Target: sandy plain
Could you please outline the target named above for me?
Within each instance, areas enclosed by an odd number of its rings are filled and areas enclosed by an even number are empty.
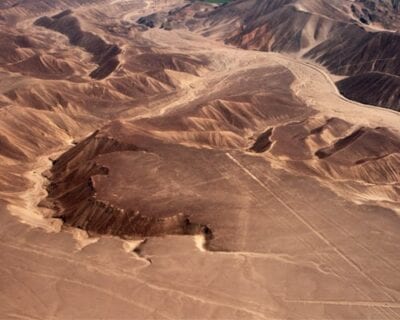
[[[282,54],[239,49],[185,30],[149,29],[129,36],[111,35],[94,23],[98,6],[75,7],[72,12],[82,21],[82,27],[123,47],[120,69],[97,83],[86,76],[95,64],[83,64],[74,74],[85,80],[61,79],[41,79],[21,71],[13,73],[6,68],[0,86],[2,94],[18,88],[48,92],[55,90],[68,99],[72,92],[79,100],[91,85],[100,89],[93,96],[105,95],[105,102],[76,102],[71,100],[68,109],[58,105],[50,110],[33,108],[20,97],[0,109],[2,134],[26,156],[2,156],[0,200],[0,269],[0,317],[6,319],[394,319],[400,318],[399,217],[398,168],[387,163],[376,165],[383,176],[375,176],[374,167],[361,167],[345,162],[356,154],[354,162],[371,158],[365,146],[386,136],[381,152],[398,159],[398,145],[385,143],[400,136],[399,114],[389,110],[356,103],[341,96],[327,71],[314,63]],[[47,195],[52,161],[89,139],[97,129],[99,138],[119,141],[123,147],[113,152],[96,155],[96,163],[109,169],[108,174],[92,176],[98,199],[122,211],[134,208],[150,219],[156,217],[156,231],[181,214],[188,215],[192,225],[206,226],[212,230],[212,239],[201,233],[178,235],[173,224],[171,234],[144,236],[123,233],[110,227],[107,235],[95,222],[86,232],[80,223],[78,200],[58,199],[65,209],[74,208],[70,216],[51,217],[53,210],[37,206]],[[183,55],[195,60],[164,68],[168,83],[160,81],[161,75],[143,81],[154,93],[136,98],[114,89],[113,83],[128,73],[137,81],[137,74],[146,73],[132,66],[143,47],[162,55]],[[55,41],[54,53],[66,51],[73,64],[90,60],[89,54],[76,47],[71,47],[63,36],[42,28],[31,28],[36,17],[29,16],[16,23],[18,29],[33,37],[52,36]],[[115,1],[116,9],[107,13],[112,21],[132,21],[155,10],[150,1]],[[69,168],[91,162],[84,151],[65,166]],[[60,178],[60,186],[68,183],[69,175],[60,169]],[[132,151],[123,143],[131,143],[145,151]],[[270,127],[273,133],[267,140],[259,138]],[[262,145],[261,152],[250,151],[257,141]],[[166,2],[160,5],[175,7],[179,1]],[[327,158],[315,156],[321,151],[330,153]]]

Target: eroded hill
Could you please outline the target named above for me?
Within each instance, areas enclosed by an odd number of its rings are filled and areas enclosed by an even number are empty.
[[[345,78],[338,83],[339,90],[355,100],[396,108],[397,33],[374,32],[355,18],[348,1],[275,1],[239,0],[220,7],[211,4],[176,1],[45,1],[7,1],[0,4],[0,40],[5,50],[0,50],[0,222],[2,317],[56,318],[187,319],[309,319],[398,318],[400,301],[399,276],[400,129],[397,112],[354,103],[339,94],[328,71],[307,60],[306,56]]]
[[[399,75],[399,59],[397,53],[400,47],[398,6],[398,2],[382,1],[331,1],[315,0],[311,1],[293,0],[272,1],[254,0],[240,0],[214,9],[211,5],[196,3],[185,6],[178,10],[142,18],[139,22],[161,28],[187,28],[207,36],[223,40],[227,43],[246,49],[289,53],[293,55],[313,60],[327,68],[334,74],[347,77],[346,81],[337,84],[343,94],[351,99],[364,103],[381,106],[397,110],[400,98],[397,91],[392,89]],[[364,78],[368,84],[374,81],[381,83],[391,83],[379,88],[375,86],[361,86],[360,77]]]

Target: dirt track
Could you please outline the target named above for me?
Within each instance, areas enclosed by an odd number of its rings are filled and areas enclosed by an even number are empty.
[[[1,262],[0,293],[2,297],[0,317],[19,318],[212,319],[353,319],[358,318],[395,319],[400,316],[399,267],[399,220],[395,212],[399,202],[392,176],[390,159],[376,167],[387,175],[373,183],[373,170],[351,164],[348,169],[345,162],[350,156],[337,151],[325,163],[315,156],[316,152],[346,138],[359,127],[369,128],[363,136],[367,143],[377,138],[392,136],[375,128],[383,126],[396,134],[400,133],[398,113],[352,102],[340,96],[327,71],[308,62],[275,53],[266,53],[236,49],[184,30],[168,31],[153,29],[142,34],[136,39],[142,47],[150,46],[159,54],[181,54],[191,57],[208,57],[209,63],[198,68],[198,76],[182,70],[167,70],[173,84],[161,85],[161,79],[152,78],[144,83],[161,91],[143,102],[113,88],[112,80],[124,78],[124,74],[117,74],[96,84],[93,94],[85,77],[78,86],[66,79],[53,86],[69,97],[68,89],[78,97],[107,95],[106,103],[90,100],[97,108],[85,109],[72,99],[68,107],[45,110],[17,107],[23,100],[1,109],[3,130],[29,160],[7,160],[1,169],[4,202],[0,202]],[[195,212],[192,219],[208,223],[215,234],[211,242],[202,235],[169,235],[126,241],[110,235],[95,235],[90,239],[68,227],[60,232],[60,220],[43,218],[37,204],[46,194],[46,181],[40,173],[50,168],[55,152],[75,150],[70,143],[73,138],[79,147],[82,137],[97,129],[109,140],[147,144],[144,152],[120,150],[94,156],[96,162],[109,168],[109,175],[93,175],[97,196],[117,207],[135,202],[143,204],[142,212],[155,215],[165,200],[171,210]],[[272,148],[260,155],[248,151],[254,139],[268,128],[274,128]],[[124,67],[130,76],[147,73],[130,67],[136,58],[127,49],[123,54]],[[118,14],[128,20],[152,9],[147,0],[147,6]],[[37,95],[54,90],[51,80],[33,80],[39,87]],[[91,161],[82,156],[66,165],[71,169],[77,164],[83,168]],[[21,83],[12,81],[1,84],[2,91],[25,87]],[[358,139],[351,147],[364,156],[364,140]],[[93,15],[92,8],[76,9],[80,17]],[[25,136],[15,134],[13,124],[20,124]],[[32,147],[29,143],[31,134],[42,139]],[[282,102],[276,93],[284,92],[287,99]],[[101,32],[87,21],[85,27]],[[61,52],[69,45],[59,42]],[[21,181],[13,176],[13,172],[24,177]],[[16,98],[25,97],[23,90]],[[28,27],[26,20],[20,27]],[[396,157],[395,153],[383,158]]]

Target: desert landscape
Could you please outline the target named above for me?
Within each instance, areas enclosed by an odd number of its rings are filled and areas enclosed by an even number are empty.
[[[400,319],[400,2],[396,0],[245,0],[219,1],[147,0],[5,0],[0,3],[0,269],[0,319]]]

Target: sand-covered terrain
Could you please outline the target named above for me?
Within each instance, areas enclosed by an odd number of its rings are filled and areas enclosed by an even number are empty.
[[[397,111],[399,93],[396,19],[383,24],[380,12],[369,24],[359,18],[366,3],[334,0],[328,8],[325,1],[273,1],[241,0],[219,7],[203,3],[190,4],[182,0],[90,0],[18,1],[8,0],[0,3],[0,228],[0,319],[400,319],[400,115]],[[350,60],[359,55],[365,60],[359,69]],[[361,50],[354,41],[361,35],[367,44]],[[385,51],[380,50],[385,42],[392,46]],[[381,55],[390,62],[380,64]],[[332,36],[345,31],[343,38]]]

